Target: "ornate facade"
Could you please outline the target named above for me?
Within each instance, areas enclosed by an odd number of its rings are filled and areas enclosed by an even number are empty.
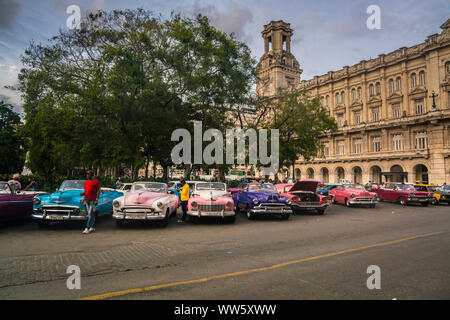
[[[450,19],[441,26],[442,32],[428,37],[424,42],[412,47],[402,47],[388,54],[381,54],[375,59],[361,61],[353,66],[347,66],[340,70],[316,77],[307,81],[300,81],[301,70],[299,64],[290,51],[290,42],[293,32],[289,24],[279,21],[273,21],[264,27],[262,34],[265,42],[265,51],[258,66],[260,80],[257,85],[258,94],[266,96],[274,96],[279,88],[284,89],[291,87],[307,90],[312,96],[319,96],[323,104],[339,124],[338,132],[320,138],[324,150],[320,156],[309,162],[299,159],[294,168],[294,178],[314,178],[326,182],[338,182],[342,178],[358,183],[389,181],[404,181],[413,182],[417,180],[436,183],[450,183]]]

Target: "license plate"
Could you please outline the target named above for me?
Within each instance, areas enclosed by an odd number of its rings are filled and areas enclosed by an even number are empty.
[[[144,214],[127,214],[126,217],[126,219],[137,219],[144,220],[146,219],[146,215]]]
[[[50,215],[48,216],[49,220],[63,220],[64,218],[63,216],[55,215]]]

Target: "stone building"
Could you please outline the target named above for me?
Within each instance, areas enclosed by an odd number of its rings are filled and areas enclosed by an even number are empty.
[[[417,180],[442,184],[450,181],[450,19],[441,26],[442,32],[428,37],[424,42],[409,48],[403,47],[387,54],[381,54],[375,59],[365,60],[337,71],[331,71],[307,81],[300,81],[301,70],[298,62],[289,50],[293,31],[289,24],[282,21],[273,21],[264,26],[262,33],[265,43],[265,51],[259,62],[258,69],[260,79],[257,85],[258,95],[273,96],[281,89],[293,87],[306,90],[313,96],[319,96],[323,104],[339,124],[338,132],[319,138],[324,150],[321,155],[309,162],[299,159],[294,168],[294,178],[314,178],[326,182],[337,182],[342,178],[358,183],[389,181],[402,181],[413,182]]]

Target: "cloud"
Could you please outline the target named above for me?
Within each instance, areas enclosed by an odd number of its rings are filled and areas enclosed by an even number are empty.
[[[0,29],[6,29],[10,30],[14,28],[14,25],[16,21],[17,16],[22,6],[22,1],[20,0],[0,0]]]
[[[253,21],[253,16],[252,11],[248,8],[240,5],[233,1],[230,1],[223,11],[218,9],[216,6],[211,4],[202,6],[196,1],[195,3],[189,6],[178,7],[173,11],[187,13],[193,16],[200,14],[208,17],[212,25],[218,29],[228,34],[233,33],[239,41],[252,42],[252,35],[247,34],[246,29],[247,24]]]

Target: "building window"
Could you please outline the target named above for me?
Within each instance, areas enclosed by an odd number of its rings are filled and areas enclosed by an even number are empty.
[[[421,86],[425,86],[426,82],[425,77],[425,73],[424,71],[420,71],[419,74],[419,85]]]
[[[354,114],[354,124],[357,125],[361,123],[361,112],[359,111],[355,111]]]
[[[446,74],[450,74],[450,61],[447,61],[445,64],[445,66]]]
[[[341,103],[344,104],[345,104],[345,93],[343,90],[341,93]]]
[[[373,84],[370,84],[369,87],[369,95],[372,96],[374,95],[374,88]]]
[[[379,109],[380,108],[372,108],[372,121],[378,121],[380,120]]]
[[[329,105],[330,100],[328,94],[326,97],[326,106],[330,106]]]
[[[325,156],[329,156],[330,153],[329,142],[327,142],[323,144],[323,155]]]
[[[335,97],[336,105],[338,105],[340,103],[339,98],[339,96],[340,98],[339,93],[336,93]]]
[[[393,118],[397,118],[396,119],[401,117],[401,114],[400,103],[395,103],[397,104],[392,104],[392,110]]]
[[[358,87],[358,99],[361,100],[362,100],[362,88],[360,87]]]
[[[354,153],[357,154],[361,154],[362,152],[362,139],[355,139],[354,142]]]
[[[338,114],[337,113],[337,118],[338,126],[341,127],[344,125],[344,114],[342,113]]]
[[[381,137],[379,136],[377,136],[372,138],[372,152],[380,152],[381,150]]]
[[[399,151],[403,150],[403,135],[401,134],[395,134],[393,137],[393,150],[398,151]]]
[[[416,115],[420,115],[424,113],[424,102],[423,104],[424,100],[422,99],[416,99],[415,102],[415,113]]]
[[[426,132],[417,132],[415,138],[415,149],[420,150],[426,149],[428,147],[427,134]]]
[[[394,81],[395,80],[391,79],[389,81],[389,92],[391,95],[394,91]]]
[[[397,77],[396,80],[396,91],[401,91],[402,89],[402,84],[401,77]]]
[[[376,95],[380,95],[381,93],[381,86],[379,82],[377,82],[376,85]]]
[[[345,153],[345,141],[341,140],[342,141],[338,141],[338,155],[344,155]]]
[[[416,74],[414,73],[412,73],[411,76],[411,86],[412,88],[416,88],[417,86]]]
[[[321,98],[321,105],[324,106],[325,106],[325,100],[323,96]]]
[[[352,102],[354,102],[356,99],[356,90],[353,88],[351,91]]]

